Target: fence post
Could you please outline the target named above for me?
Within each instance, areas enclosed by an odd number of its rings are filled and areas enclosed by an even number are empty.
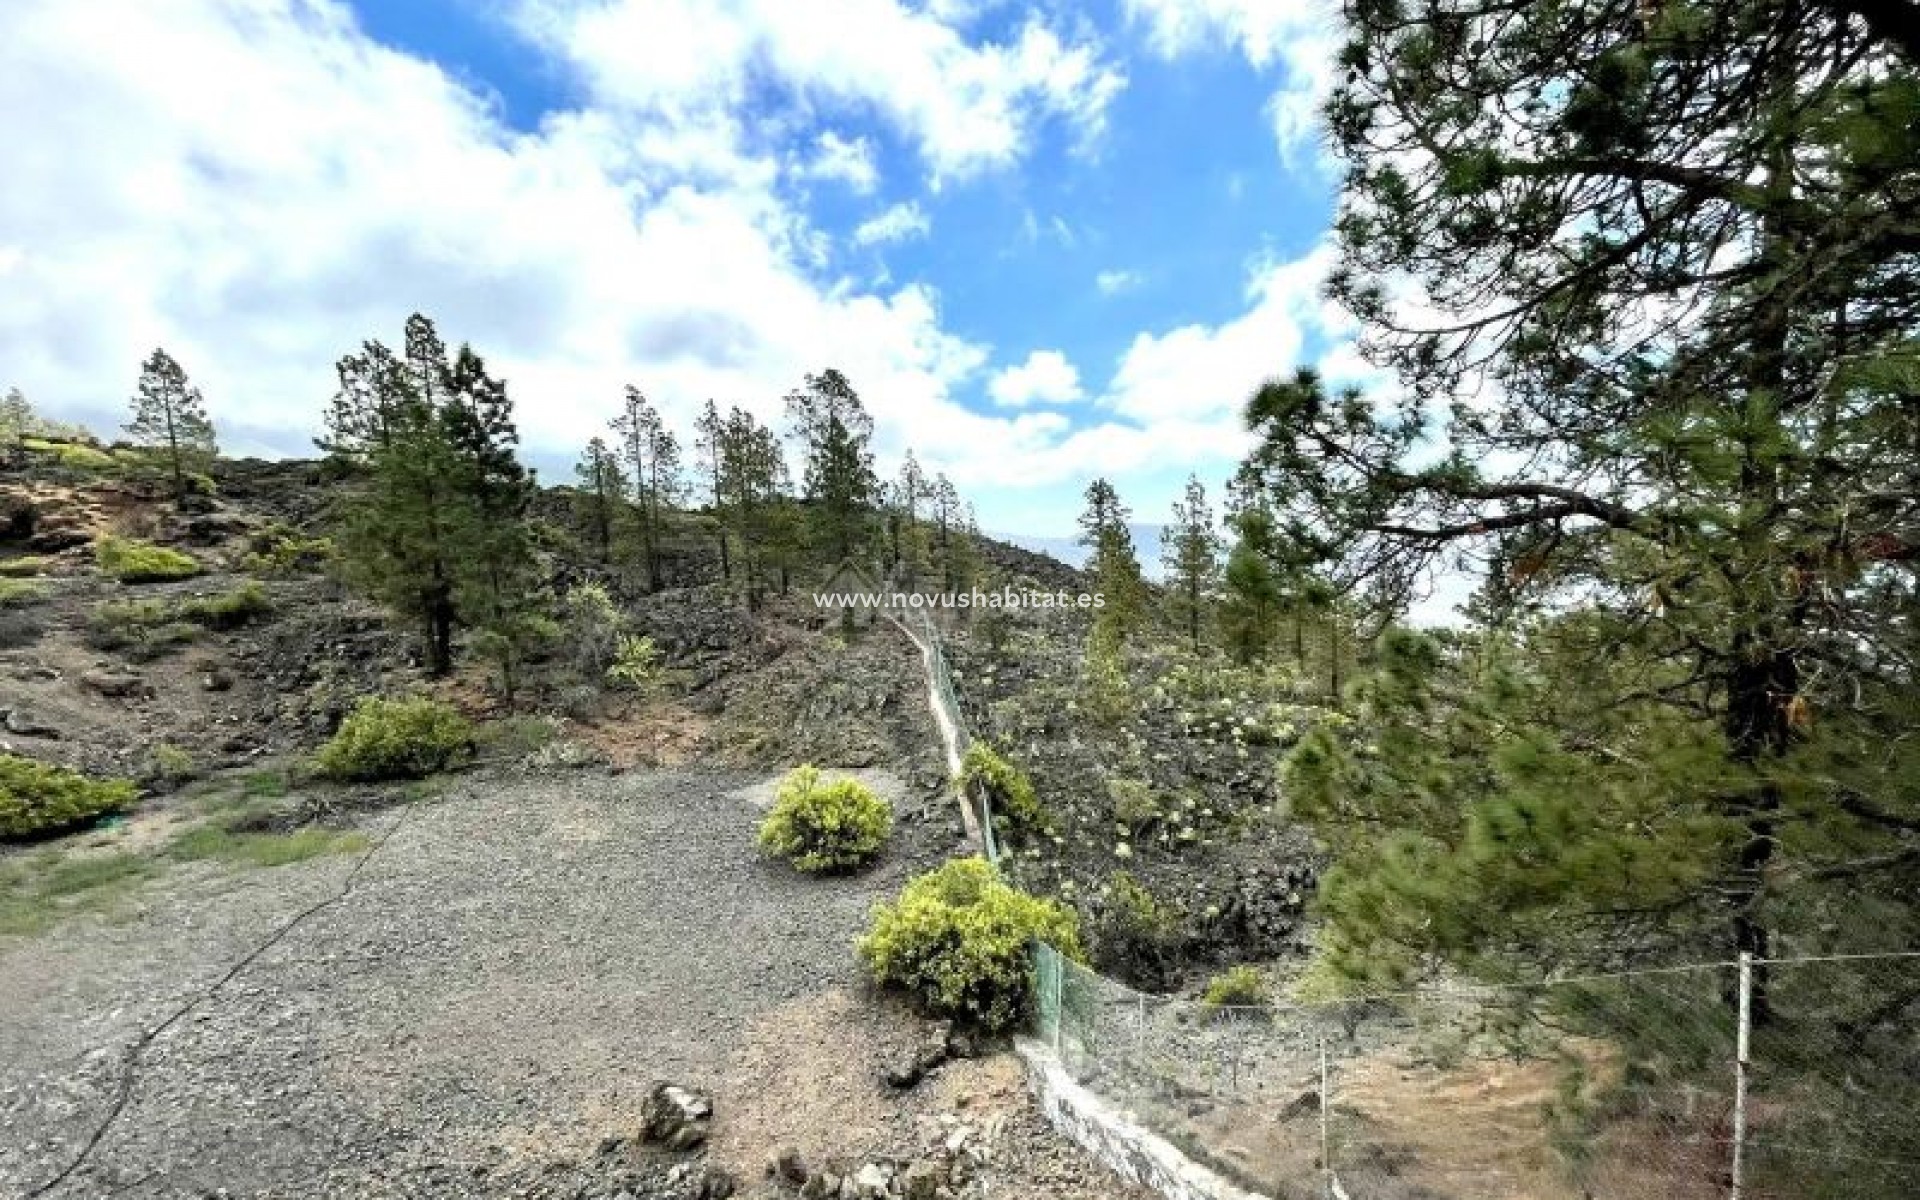
[[[1053,997],[1053,1047],[1056,1057],[1061,1057],[1063,1040],[1062,1033],[1065,1018],[1064,995],[1065,958],[1049,944],[1047,950],[1051,963],[1051,974]]]
[[[1746,1130],[1753,959],[1751,952],[1741,951],[1738,962],[1738,1019],[1736,1043],[1735,1082],[1729,1200],[1742,1200],[1744,1181],[1744,1148]]]
[[[1333,1170],[1330,1153],[1330,1098],[1329,1094],[1330,1076],[1325,1034],[1321,1033],[1318,1037],[1320,1082],[1319,1089],[1320,1151],[1323,1175],[1328,1182],[1330,1193]]]

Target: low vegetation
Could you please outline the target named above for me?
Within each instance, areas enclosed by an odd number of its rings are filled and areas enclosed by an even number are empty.
[[[53,565],[53,560],[47,556],[35,555],[25,555],[16,557],[0,560],[0,579],[10,579],[28,578],[44,574]]]
[[[63,917],[86,913],[114,913],[153,873],[153,862],[145,856],[127,852],[71,854],[55,850],[0,861],[0,936],[24,936],[37,933]]]
[[[123,583],[163,582],[190,578],[200,573],[201,565],[188,554],[147,542],[107,534],[94,543],[96,562],[102,572]]]
[[[17,839],[44,835],[72,828],[129,806],[136,797],[136,788],[130,781],[117,779],[94,779],[74,771],[9,754],[0,754],[0,839]]]
[[[169,857],[185,861],[212,860],[236,865],[267,868],[285,865],[328,854],[357,853],[367,848],[368,840],[365,834],[313,826],[282,832],[246,829],[230,821],[201,825],[173,839],[165,849]]]
[[[997,831],[1016,840],[1034,834],[1045,834],[1051,830],[1052,819],[1039,799],[1031,780],[990,745],[981,740],[970,745],[963,760],[961,786],[971,792],[978,788],[987,798]]]
[[[775,802],[759,828],[760,847],[791,862],[797,869],[809,872],[847,871],[873,861],[884,847],[894,818],[890,804],[853,778],[827,779],[812,765],[804,765],[789,773],[777,787]]]
[[[928,1012],[965,1021],[992,1032],[1012,1028],[1026,1014],[1032,985],[1030,943],[1042,939],[1073,959],[1082,959],[1076,916],[1064,905],[1013,889],[980,857],[952,861],[910,882],[895,903],[877,905],[869,932],[858,941],[858,952],[878,983],[908,991]]]
[[[0,578],[0,610],[24,608],[45,602],[49,596],[46,588],[39,584],[17,579]]]
[[[476,732],[470,721],[449,704],[427,697],[387,698],[363,698],[313,760],[315,769],[321,776],[344,781],[370,781],[420,778],[446,769],[472,755]]]
[[[1203,1004],[1210,1009],[1258,1008],[1270,1005],[1271,997],[1265,978],[1255,966],[1240,964],[1213,976],[1206,985],[1202,999]]]
[[[229,630],[254,622],[272,610],[264,589],[257,582],[248,582],[222,593],[165,600],[110,601],[97,606],[89,616],[87,640],[96,649],[126,653],[138,659],[152,659],[197,639],[202,629]]]
[[[283,577],[315,573],[323,570],[333,558],[334,548],[332,540],[324,537],[307,537],[283,522],[275,522],[248,537],[247,550],[241,561],[241,569],[251,574],[269,577]]]

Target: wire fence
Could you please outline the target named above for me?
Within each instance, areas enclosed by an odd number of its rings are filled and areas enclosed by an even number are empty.
[[[1306,1004],[1235,1007],[1140,993],[1040,946],[1036,948],[1036,1036],[1053,1049],[1068,1073],[1198,1160],[1246,1187],[1282,1198],[1336,1195],[1383,1200],[1843,1200],[1920,1195],[1920,1043],[1911,1012],[1920,996],[1920,955],[1711,964],[1502,988],[1435,990]]]
[[[1284,1200],[1892,1200],[1920,1195],[1920,951],[1719,962],[1493,987],[1455,987],[1309,1003],[1231,1006],[1139,992],[1037,944],[1033,1035],[1051,1048],[1069,1074],[1199,1161],[1246,1188]],[[964,748],[968,735],[937,625],[917,612],[938,703],[945,705]],[[988,796],[970,795],[988,859],[1000,862]]]

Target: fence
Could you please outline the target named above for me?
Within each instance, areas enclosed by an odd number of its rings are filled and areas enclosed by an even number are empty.
[[[1142,993],[1076,964],[1043,943],[1035,947],[1035,1036],[1052,1048],[1067,1073],[1203,1164],[1247,1188],[1284,1200],[1888,1200],[1920,1194],[1920,951],[1699,964],[1510,986],[1439,989],[1329,1001],[1237,1007]],[[918,612],[915,632],[927,646],[932,689],[965,746],[967,733],[936,625]],[[989,859],[998,861],[991,806],[971,795]]]
[[[1843,1200],[1920,1195],[1920,1043],[1909,1011],[1920,998],[1920,955],[1898,955],[1703,965],[1504,988],[1433,990],[1314,1004],[1224,1007],[1137,992],[1038,946],[1036,1036],[1052,1047],[1068,1073],[1207,1165],[1244,1186],[1281,1198],[1345,1195],[1360,1200]],[[1756,975],[1765,977],[1765,1011],[1755,1016]]]

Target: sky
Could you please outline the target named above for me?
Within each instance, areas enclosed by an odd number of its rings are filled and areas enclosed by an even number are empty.
[[[1123,0],[1087,5],[959,0],[147,0],[7,0],[0,8],[0,107],[13,117],[0,147],[0,387],[19,386],[41,412],[114,431],[149,350],[166,346],[202,390],[228,454],[309,454],[339,358],[370,337],[398,346],[407,314],[425,311],[450,343],[470,342],[510,384],[526,456],[554,483],[613,415],[627,383],[642,388],[690,443],[693,414],[709,398],[780,421],[784,394],[829,365],[846,373],[875,417],[878,468],[891,475],[905,449],[952,478],[991,532],[1070,536],[1086,483],[1107,476],[1142,523],[1161,522],[1190,471],[1214,495],[1247,446],[1238,410],[1258,381],[1307,363],[1364,382],[1347,316],[1322,298],[1337,177],[1316,122],[1338,39],[1322,0]]]

